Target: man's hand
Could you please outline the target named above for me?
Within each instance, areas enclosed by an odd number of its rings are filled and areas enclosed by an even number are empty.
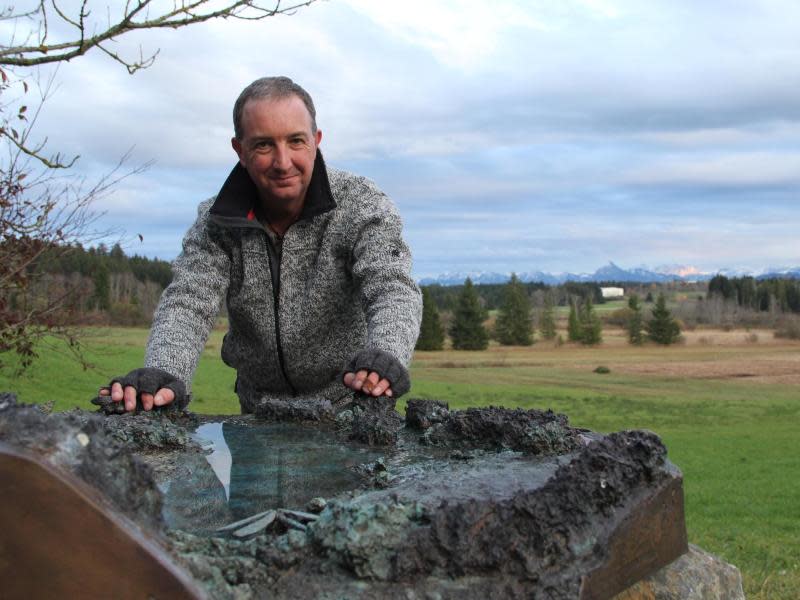
[[[135,411],[137,407],[137,395],[141,402],[140,407],[146,411],[150,411],[155,407],[160,407],[168,405],[178,400],[180,405],[185,405],[188,400],[183,382],[179,380],[167,372],[157,368],[143,368],[131,371],[128,375],[114,379],[110,386],[101,388],[98,395],[110,398],[113,403],[123,403],[124,411],[129,412]]]
[[[136,406],[136,400],[137,390],[132,386],[128,386],[123,389],[119,382],[114,382],[111,387],[104,387],[100,389],[99,395],[104,396],[111,396],[112,401],[117,402],[124,401],[125,410],[128,412],[135,410]],[[164,406],[173,402],[175,395],[171,389],[167,388],[160,388],[155,395],[144,393],[141,394],[142,406],[144,410],[149,411],[155,406]]]
[[[398,359],[388,352],[375,348],[365,348],[357,353],[349,362],[345,368],[342,380],[345,386],[373,397],[385,396],[398,398],[410,389],[410,383],[407,369]]]
[[[387,379],[381,378],[380,374],[374,371],[370,372],[366,370],[360,370],[356,373],[350,372],[346,372],[343,377],[343,381],[346,386],[354,390],[363,392],[363,393],[377,397],[385,395],[391,398],[393,394],[390,383]]]

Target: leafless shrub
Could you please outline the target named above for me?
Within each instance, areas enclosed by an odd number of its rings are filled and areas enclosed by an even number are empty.
[[[739,306],[735,300],[726,300],[720,296],[713,296],[705,300],[694,302],[679,303],[673,310],[673,314],[683,322],[688,331],[699,325],[706,325],[720,328],[726,331],[730,331],[737,328],[773,328],[781,315],[776,310],[766,311],[758,311],[751,308]]]
[[[774,334],[776,338],[795,340],[800,340],[800,319],[794,317],[790,318],[788,317],[783,319],[776,329]]]

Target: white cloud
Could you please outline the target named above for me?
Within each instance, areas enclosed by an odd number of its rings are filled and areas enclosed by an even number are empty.
[[[683,155],[665,155],[653,162],[628,171],[619,179],[625,183],[655,185],[703,184],[734,187],[739,186],[779,186],[800,184],[800,151],[788,153],[761,151],[763,152],[742,152],[734,154],[720,154],[711,156]]]
[[[507,1],[489,2],[482,0],[443,0],[435,2],[427,2],[423,0],[406,0],[402,2],[375,2],[371,0],[346,0],[350,6],[368,17],[391,35],[410,45],[423,48],[444,65],[470,72],[488,67],[494,59],[503,37],[508,30],[519,30],[530,32],[545,30],[547,26],[531,8],[531,4]]]
[[[800,122],[794,122],[779,120],[746,127],[738,127],[698,128],[686,130],[645,132],[632,134],[632,139],[659,145],[678,147],[686,149],[697,148],[721,147],[725,148],[771,146],[786,144],[796,144],[800,137]]]

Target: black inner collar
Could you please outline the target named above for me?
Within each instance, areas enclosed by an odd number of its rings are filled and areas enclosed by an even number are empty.
[[[235,219],[239,218],[247,220],[251,210],[259,212],[260,204],[257,188],[244,167],[238,161],[220,190],[210,211],[212,215],[229,219]],[[323,157],[321,151],[317,148],[311,179],[299,220],[307,220],[324,213],[335,208],[336,204],[332,194]]]

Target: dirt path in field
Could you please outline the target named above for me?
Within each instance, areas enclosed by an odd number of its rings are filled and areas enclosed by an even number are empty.
[[[800,385],[800,357],[794,357],[789,360],[769,360],[747,359],[702,362],[692,361],[680,361],[656,364],[619,364],[612,367],[613,372],[642,375],[651,375],[700,379],[745,379],[752,382],[789,384]]]
[[[742,334],[721,332],[705,333],[690,332],[681,348],[676,348],[682,355],[670,355],[668,361],[653,355],[653,360],[625,361],[616,365],[616,370],[623,373],[704,379],[740,379],[753,382],[800,385],[800,345],[759,334],[758,341],[742,341]]]
[[[676,351],[685,352],[685,357],[672,355],[666,361],[663,357],[653,356],[653,360],[641,360],[618,362],[610,361],[611,370],[620,373],[701,379],[741,380],[762,383],[800,385],[800,345],[775,338],[771,331],[763,330],[747,331],[696,330],[683,333],[684,341],[680,346],[674,347]],[[611,346],[626,347],[627,340],[615,339]],[[645,348],[642,354],[646,357],[649,348]]]

